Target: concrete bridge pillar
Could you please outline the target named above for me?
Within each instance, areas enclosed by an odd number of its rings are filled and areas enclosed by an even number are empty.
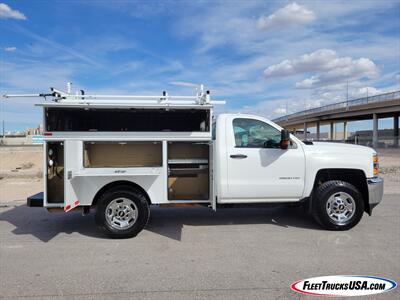
[[[320,121],[317,121],[316,128],[316,139],[319,140],[320,140]]]
[[[330,124],[330,140],[333,140],[334,138],[334,122],[331,121]]]
[[[394,116],[393,128],[395,129],[393,131],[394,135],[394,147],[399,147],[399,117],[400,113],[396,113]]]
[[[376,113],[374,113],[373,116],[373,133],[372,137],[373,147],[376,148],[377,148],[378,144],[378,117]]]
[[[343,141],[346,141],[347,139],[348,134],[347,125],[347,121],[344,121],[343,126]]]
[[[305,121],[304,126],[304,139],[307,140],[307,124]]]

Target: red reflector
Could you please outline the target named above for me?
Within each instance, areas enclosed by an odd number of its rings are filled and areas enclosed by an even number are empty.
[[[69,210],[71,207],[71,205],[67,205],[65,208],[65,210]]]
[[[76,206],[79,205],[79,200],[78,200],[74,202],[75,207]]]
[[[46,136],[52,136],[52,133],[50,132],[44,132],[43,135]]]

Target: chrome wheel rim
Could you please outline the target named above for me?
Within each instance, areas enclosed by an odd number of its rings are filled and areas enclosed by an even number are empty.
[[[354,214],[356,209],[356,205],[355,201],[352,196],[344,192],[339,192],[330,196],[326,204],[326,211],[330,219],[334,221],[338,225],[343,225],[352,218]]]
[[[133,226],[137,219],[138,211],[137,207],[133,201],[127,198],[116,198],[110,202],[107,206],[105,211],[107,223],[113,228],[119,230],[125,230]]]

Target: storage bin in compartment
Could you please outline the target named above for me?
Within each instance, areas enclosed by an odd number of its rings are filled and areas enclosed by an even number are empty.
[[[207,159],[208,162],[209,154],[209,145],[204,143],[179,142],[170,142],[168,145],[168,160],[183,159]]]
[[[157,167],[162,165],[162,142],[84,142],[84,167],[88,168],[103,167],[117,167],[121,168],[128,167]]]
[[[209,178],[208,173],[205,174],[197,174],[192,177],[184,176],[183,175],[171,176],[168,179],[168,192],[169,200],[209,200]]]
[[[169,142],[168,147],[168,200],[209,200],[209,145],[205,143],[175,142]]]

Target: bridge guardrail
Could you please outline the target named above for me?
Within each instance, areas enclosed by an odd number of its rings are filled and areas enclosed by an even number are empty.
[[[391,92],[367,97],[360,98],[352,100],[340,102],[323,106],[294,113],[274,119],[273,122],[278,122],[288,120],[300,116],[306,116],[311,114],[343,108],[356,106],[361,105],[386,101],[395,99],[400,97],[400,91]]]

